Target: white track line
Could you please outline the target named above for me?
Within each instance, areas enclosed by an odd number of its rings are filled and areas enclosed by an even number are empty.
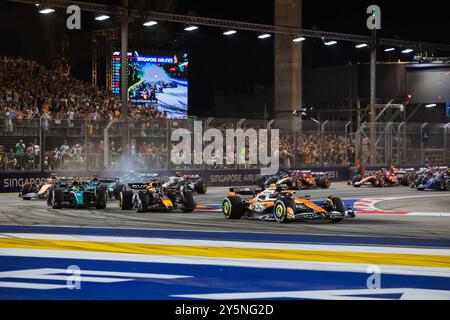
[[[322,251],[341,252],[379,253],[402,254],[450,255],[450,249],[418,248],[398,247],[376,246],[329,245],[292,243],[254,242],[238,241],[178,239],[166,238],[123,237],[113,236],[98,236],[76,235],[46,234],[18,233],[4,233],[0,235],[0,239],[29,239],[61,241],[95,242],[112,243],[142,244],[157,245],[184,246],[231,248],[258,249],[293,250]]]
[[[24,249],[20,249],[0,248],[0,256],[30,257],[43,258],[76,259],[106,261],[120,261],[175,264],[192,265],[228,266],[235,267],[261,268],[293,270],[327,271],[338,272],[345,272],[368,273],[369,264],[356,264],[350,263],[328,262],[295,261],[289,260],[253,259],[217,258],[191,257],[177,256],[155,255],[132,254],[99,252],[70,251]],[[450,268],[434,267],[401,266],[395,265],[377,265],[382,274],[411,275],[416,275],[442,277],[450,278]]]

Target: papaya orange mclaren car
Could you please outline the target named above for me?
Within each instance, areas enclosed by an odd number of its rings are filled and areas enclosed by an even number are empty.
[[[44,182],[40,183],[25,183],[22,187],[20,194],[19,192],[19,197],[20,197],[24,200],[28,200],[36,198],[39,199],[47,199],[48,194],[51,189],[53,185],[58,179],[56,176],[53,176],[49,178]]]
[[[355,218],[355,213],[351,207],[346,208],[341,198],[334,196],[330,196],[320,205],[313,202],[306,198],[295,197],[295,191],[291,190],[283,190],[280,186],[276,186],[265,189],[254,189],[250,187],[232,188],[222,203],[222,211],[226,219],[244,219],[255,220],[276,221],[280,223],[317,219],[327,220],[333,222],[340,222],[346,217]],[[245,200],[240,196],[251,196],[250,199]]]

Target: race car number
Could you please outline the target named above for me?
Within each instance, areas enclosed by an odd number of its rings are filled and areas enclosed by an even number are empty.
[[[258,203],[252,204],[250,207],[251,210],[257,212],[261,212],[265,211],[266,207],[261,203],[259,201]]]

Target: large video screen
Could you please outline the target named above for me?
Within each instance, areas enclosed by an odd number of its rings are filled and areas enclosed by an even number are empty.
[[[128,53],[128,89],[129,101],[134,105],[140,108],[152,108],[156,109],[171,119],[182,119],[187,118],[188,112],[188,55],[184,53],[169,55],[139,55],[136,51],[133,53]],[[121,65],[119,52],[114,52],[112,67],[113,72],[112,77],[112,90],[114,94],[120,94],[120,73]]]

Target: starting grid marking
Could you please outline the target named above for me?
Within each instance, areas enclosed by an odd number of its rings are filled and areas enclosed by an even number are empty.
[[[450,241],[428,239],[393,238],[276,234],[212,232],[142,229],[126,229],[18,226],[0,226],[0,299],[270,299],[274,298],[297,299],[410,299],[450,299]],[[368,280],[374,267],[379,270],[381,287],[368,290]],[[80,271],[78,277],[73,277],[68,270],[69,266],[78,266]],[[70,289],[67,284],[69,279],[79,281],[80,289]]]

